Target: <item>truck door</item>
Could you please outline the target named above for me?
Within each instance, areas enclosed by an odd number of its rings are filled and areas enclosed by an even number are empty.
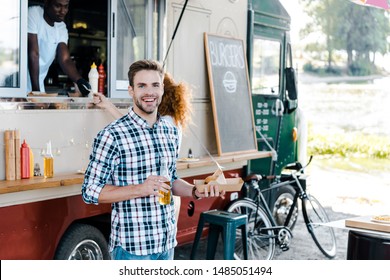
[[[252,44],[253,55],[250,63],[252,64],[251,81],[252,95],[254,118],[257,133],[258,145],[258,150],[270,151],[270,146],[277,152],[279,136],[279,131],[284,109],[281,97],[281,89],[280,85],[281,81],[280,73],[281,65],[281,57],[283,46],[281,41],[264,37],[265,36],[255,35]],[[272,172],[273,166],[273,162],[272,158],[251,161],[251,170],[261,174],[268,174]]]
[[[254,118],[257,133],[258,149],[268,151],[272,148],[276,152],[274,158],[252,160],[249,165],[249,171],[261,174],[280,174],[284,166],[296,160],[296,150],[295,110],[297,106],[297,97],[286,90],[286,76],[295,83],[293,89],[296,91],[294,71],[292,67],[291,49],[289,41],[290,17],[279,2],[263,1],[252,1],[253,5],[248,14],[248,65],[252,94]],[[278,4],[278,9],[274,8]]]

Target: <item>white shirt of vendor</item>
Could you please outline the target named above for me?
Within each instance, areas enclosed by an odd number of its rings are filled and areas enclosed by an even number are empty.
[[[67,44],[68,40],[68,33],[65,22],[55,22],[53,27],[51,26],[45,21],[43,16],[44,12],[43,8],[39,6],[33,6],[28,8],[28,33],[37,34],[38,43],[39,49],[39,77],[40,91],[45,92],[44,84],[44,80],[47,75],[49,68],[54,60],[56,55],[57,45],[62,42]],[[31,92],[32,89],[30,76],[28,71],[28,92]]]

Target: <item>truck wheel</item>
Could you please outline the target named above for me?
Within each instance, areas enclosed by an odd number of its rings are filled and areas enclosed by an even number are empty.
[[[278,225],[283,226],[293,203],[295,192],[294,188],[288,184],[287,186],[283,186],[279,188],[276,195],[276,199],[272,211],[273,215],[277,224]],[[298,205],[295,205],[295,208],[292,214],[288,227],[292,230],[297,222],[298,216]]]
[[[59,260],[106,260],[110,259],[107,242],[103,234],[95,227],[90,225],[84,224],[72,224],[68,229],[63,236],[59,244],[55,254],[54,259]]]

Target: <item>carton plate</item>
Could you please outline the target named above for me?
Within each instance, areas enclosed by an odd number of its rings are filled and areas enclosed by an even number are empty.
[[[356,217],[350,218],[345,220],[345,226],[350,227],[351,227],[370,230],[377,231],[381,231],[385,232],[390,233],[390,224],[385,224],[372,221],[372,217],[370,216],[364,216],[362,217]]]
[[[224,180],[226,180],[226,184],[221,184],[215,181],[209,182],[208,184],[204,184],[204,180],[194,180],[194,183],[199,193],[204,193],[205,189],[210,190],[210,186],[213,185],[218,185],[218,187],[220,191],[224,190],[228,192],[240,191],[243,185],[244,181],[240,178],[228,178]]]

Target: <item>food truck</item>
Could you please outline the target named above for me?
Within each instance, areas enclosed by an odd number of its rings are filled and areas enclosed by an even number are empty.
[[[278,0],[87,0],[79,1],[71,0],[68,14],[65,21],[69,34],[68,48],[79,72],[86,80],[92,63],[104,67],[106,74],[104,93],[124,114],[132,104],[127,91],[128,84],[127,73],[130,62],[146,58],[156,59],[163,62],[166,69],[178,81],[185,81],[192,88],[192,122],[184,132],[177,168],[179,176],[191,183],[196,179],[203,179],[217,170],[217,164],[222,166],[226,178],[243,178],[250,173],[269,174],[280,174],[286,165],[296,161],[298,148],[296,114],[298,105],[289,34],[290,17]],[[46,93],[27,92],[27,12],[30,5],[43,5],[44,0],[4,0],[0,14],[2,29],[0,36],[0,147],[0,193],[0,259],[109,259],[107,244],[110,231],[110,204],[87,205],[81,199],[81,186],[85,169],[88,163],[91,146],[96,133],[114,119],[106,112],[93,105],[90,98],[78,97],[76,87],[63,72],[57,63],[53,63],[45,80]],[[211,209],[223,209],[230,201],[239,197],[241,192],[227,192],[225,199],[219,198],[196,200],[184,196],[180,201],[177,238],[179,245],[192,242],[201,212]],[[13,132],[13,144],[16,151],[24,140],[28,143],[34,162],[34,175],[27,179],[7,177],[5,162],[9,152],[5,147],[10,139],[5,136],[9,131]],[[44,157],[50,141],[54,162],[54,177],[43,178]],[[268,198],[270,205],[281,205],[277,202],[283,193],[270,193]],[[19,163],[16,157],[16,170]]]

